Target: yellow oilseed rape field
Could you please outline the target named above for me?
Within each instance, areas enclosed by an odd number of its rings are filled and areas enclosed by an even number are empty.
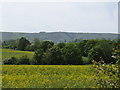
[[[95,73],[93,67],[90,65],[3,65],[2,68],[2,87],[5,88],[94,88],[96,86],[94,81]]]

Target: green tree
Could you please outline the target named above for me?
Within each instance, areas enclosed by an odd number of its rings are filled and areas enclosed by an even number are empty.
[[[80,50],[83,57],[85,53],[84,52],[84,43],[82,42],[77,42],[76,44],[79,49],[80,49]]]
[[[34,45],[32,44],[28,45],[27,45],[25,49],[27,51],[34,51]]]
[[[112,57],[112,47],[111,46],[108,42],[104,41],[100,41],[98,44],[89,51],[89,55],[88,56],[90,60],[100,61],[101,57],[105,62],[106,63],[110,63],[112,60],[111,55]]]
[[[40,47],[39,45],[40,49],[42,49],[45,53],[46,51],[46,50],[50,48],[55,44],[51,41],[43,41],[40,43]]]
[[[84,41],[76,42],[76,46],[80,49],[82,56],[86,56],[85,53],[85,46],[88,40],[82,40]]]
[[[89,52],[88,56],[90,61],[95,60],[96,61],[100,61],[100,57],[104,56],[103,55],[103,52],[100,46],[101,45],[96,45],[96,46],[92,48]]]
[[[86,58],[88,56],[89,50],[90,50],[96,45],[97,41],[98,40],[88,40],[86,44],[84,46],[84,51]]]
[[[59,43],[56,45],[60,48],[63,48],[65,45],[65,43],[61,43],[63,42]]]
[[[26,55],[21,57],[20,57],[17,62],[18,65],[22,65],[21,64],[25,65],[29,65],[30,64],[30,60]]]
[[[47,64],[58,65],[63,63],[63,60],[61,54],[61,49],[57,46],[53,46],[52,48],[48,49],[45,55],[45,59],[47,63]]]
[[[20,50],[25,50],[25,49],[29,44],[30,46],[30,42],[24,37],[22,37],[18,40],[17,45],[17,49]]]
[[[78,49],[76,45],[73,43],[67,43],[66,45],[62,50],[62,54],[65,64],[82,64],[82,57],[80,49]]]
[[[45,63],[43,61],[43,57],[44,53],[42,49],[37,49],[39,50],[36,50],[32,60],[31,59],[31,64],[39,65]]]
[[[17,40],[5,40],[7,41],[3,41],[2,46],[2,47],[12,49],[16,49],[16,44]]]
[[[40,45],[40,41],[39,38],[34,38],[34,50],[38,49]]]

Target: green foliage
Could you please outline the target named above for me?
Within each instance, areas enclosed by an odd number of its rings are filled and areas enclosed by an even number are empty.
[[[88,40],[86,44],[84,46],[84,50],[85,56],[88,56],[89,50],[90,50],[96,45],[97,41],[98,40]]]
[[[53,65],[58,64],[56,65],[60,64],[58,65],[63,64],[82,64],[82,59],[81,52],[74,43],[69,43],[67,44],[62,48],[58,47],[59,46],[55,45],[52,47],[48,49],[46,50],[48,51],[45,51],[41,49],[35,51],[35,54],[32,61],[31,60],[32,64],[42,64]]]
[[[88,40],[84,40],[80,42],[77,42],[76,44],[77,46],[81,51],[82,56],[86,56],[84,50],[85,52],[85,48],[84,48]]]
[[[82,59],[83,63],[81,63],[85,65],[90,64],[90,59],[89,61],[88,57],[82,57]]]
[[[48,49],[45,55],[45,61],[48,63],[46,64],[52,65],[56,65],[63,64],[63,62],[61,50],[58,46],[53,46],[52,48]]]
[[[96,61],[100,61],[100,57],[102,57],[102,52],[103,52],[100,46],[98,45],[94,47],[89,51],[88,57],[90,61],[95,60]]]
[[[40,44],[39,48],[43,50],[44,52],[48,51],[46,50],[50,48],[55,44],[51,41],[42,41]]]
[[[111,59],[112,53],[112,48],[110,44],[104,41],[100,41],[97,45],[90,50],[88,56],[90,60],[91,62],[91,60],[100,61],[100,57],[101,58],[107,63],[109,63],[113,60]]]
[[[95,59],[93,60],[99,61],[101,56],[101,58],[102,58],[108,63],[112,61],[113,62],[115,62],[114,58],[111,58],[112,53],[116,53],[112,51],[112,47],[114,47],[113,50],[118,43],[114,41],[108,40],[82,40],[78,42],[74,43],[73,42],[69,43],[59,43],[55,45],[54,46],[54,42],[50,41],[41,41],[37,38],[35,38],[33,43],[31,44],[26,38],[22,37],[18,40],[17,44],[13,45],[9,44],[6,45],[6,42],[3,43],[5,43],[6,47],[16,49],[15,45],[16,46],[17,45],[17,49],[19,46],[19,49],[25,51],[23,50],[30,51],[35,51],[35,55],[34,56],[32,61],[32,59],[30,60],[31,64],[58,64],[59,61],[59,64],[88,64],[91,60]],[[89,58],[89,60],[85,59],[83,63],[82,60],[82,56],[87,58],[88,56]],[[13,41],[9,41],[9,43],[13,43]],[[59,53],[60,55],[56,54]],[[59,56],[60,59],[58,59]],[[56,59],[57,57],[57,60],[54,59]],[[114,57],[113,55],[112,57]],[[3,53],[4,55],[4,52]],[[50,58],[51,57],[53,58]],[[55,62],[52,62],[53,61]]]
[[[7,40],[2,42],[2,47],[5,48],[12,49],[16,49],[16,44],[17,40]]]
[[[25,64],[26,65],[30,64],[30,62],[29,58],[25,55],[26,56],[22,56],[19,58],[12,57],[4,60],[3,63],[4,64],[13,65],[17,65],[15,64],[20,65]]]
[[[21,57],[17,60],[17,64],[20,65],[29,65],[30,64],[30,60],[26,55]]]
[[[25,49],[29,44],[30,46],[30,42],[24,37],[22,37],[18,40],[17,45],[17,49],[20,50],[25,50]]]
[[[102,60],[98,62],[94,61],[93,60],[94,66],[94,67],[96,70],[96,76],[98,77],[95,78],[97,87],[102,88],[120,88],[120,70],[119,72],[120,67],[120,63],[118,64],[117,62],[114,66],[114,64],[108,64],[108,65],[103,62],[105,61]]]
[[[65,43],[61,43],[63,42],[59,43],[56,45],[60,48],[63,48],[65,45]]]
[[[25,49],[27,51],[34,51],[34,45],[30,44],[31,45],[27,45]]]
[[[119,55],[120,51],[118,47],[120,46],[120,44],[118,44],[114,50],[114,52],[118,51],[117,52],[115,56],[116,62],[115,64],[109,63],[111,64],[106,64],[102,59],[98,62],[97,62],[93,60],[94,66],[94,67],[96,70],[97,79],[96,77],[95,79],[97,83],[96,83],[99,88],[120,88],[120,53]]]
[[[65,64],[82,64],[82,57],[81,52],[74,43],[67,43],[66,45],[62,50],[62,55],[65,62]]]
[[[34,38],[34,50],[38,49],[40,44],[40,42],[39,38]]]
[[[101,49],[102,49],[103,57],[102,55],[102,59],[106,62],[104,63],[108,63],[112,62],[111,55],[112,57],[112,47],[109,43],[105,41],[101,41],[99,44]]]
[[[14,65],[12,64],[17,64],[17,58],[13,57],[6,59],[3,61],[3,64]]]
[[[38,64],[43,64],[44,62],[43,61],[43,57],[44,53],[42,49],[37,49],[39,50],[36,50],[32,60],[31,59],[31,64],[40,65]]]

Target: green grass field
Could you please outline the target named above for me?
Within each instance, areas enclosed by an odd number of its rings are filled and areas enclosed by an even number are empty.
[[[2,50],[2,60],[12,57],[17,57],[18,58],[22,56],[26,55],[30,58],[32,58],[34,54],[34,52],[26,51],[22,51],[9,49],[4,49],[0,50],[1,52]]]
[[[5,88],[93,88],[97,85],[95,85],[95,81],[93,80],[95,76],[95,74],[94,70],[91,65],[3,65],[2,78],[2,87]]]

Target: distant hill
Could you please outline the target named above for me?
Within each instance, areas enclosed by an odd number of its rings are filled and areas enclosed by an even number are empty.
[[[106,33],[77,33],[63,32],[49,32],[51,33],[46,32],[34,33],[25,33],[11,32],[2,32],[2,38],[3,42],[5,40],[11,40],[11,39],[15,40],[19,38],[24,36],[25,37],[29,40],[32,41],[35,39],[33,38],[39,38],[41,40],[50,40],[56,42],[54,43],[60,42],[64,42],[65,40],[67,41],[71,41],[77,39],[84,39],[82,40],[89,39],[107,39],[114,40],[118,39],[118,34]]]

